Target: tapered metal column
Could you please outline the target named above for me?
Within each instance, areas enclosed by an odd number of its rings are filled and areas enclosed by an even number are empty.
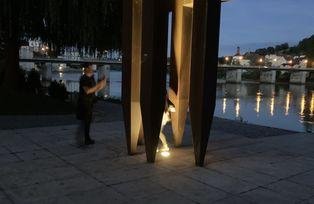
[[[172,22],[173,20],[172,43],[172,52],[170,74],[170,84],[169,97],[170,101],[175,105],[176,111],[171,113],[172,127],[174,139],[174,145],[179,147],[182,143],[182,138],[184,133],[187,111],[189,104],[190,82],[191,49],[192,31],[192,10],[191,3],[185,4],[190,1],[174,0],[173,7],[172,6],[173,13]]]
[[[141,63],[142,27],[142,0],[124,0],[123,3],[123,51],[122,76],[122,98],[123,108],[125,127],[125,131],[127,143],[128,154],[135,154],[137,151],[137,146],[141,127],[142,123],[140,105],[140,85]]]
[[[156,151],[159,139],[159,135],[161,126],[162,115],[164,110],[164,106],[166,89],[166,74],[167,52],[167,38],[168,16],[168,8],[169,0],[143,0],[142,37],[142,59],[141,82],[141,100],[140,100],[142,116],[145,143],[147,159],[148,162],[155,162]]]
[[[219,35],[220,23],[221,0],[194,0],[193,11],[192,53],[191,64],[190,100],[190,111],[195,157],[195,162],[197,166],[203,166],[211,126],[215,107],[216,93],[217,68],[218,58]]]

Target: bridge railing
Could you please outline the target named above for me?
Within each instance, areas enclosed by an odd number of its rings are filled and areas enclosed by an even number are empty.
[[[303,68],[281,67],[253,66],[226,65],[225,65],[219,64],[218,66],[218,70],[224,70],[226,73],[225,82],[240,83],[242,82],[242,75],[245,71],[254,70],[259,71],[260,75],[260,82],[271,83],[275,83],[277,79],[276,75],[281,72],[287,72],[291,73],[289,83],[295,83],[302,84],[306,83],[306,79],[310,73],[314,73],[314,68]],[[45,65],[41,67],[43,74],[44,78],[48,79],[51,78],[52,72],[52,64],[66,64],[79,65],[86,63],[91,63],[96,65],[99,67],[103,67],[97,70],[103,70],[99,72],[99,76],[100,75],[105,73],[109,81],[110,71],[114,67],[119,67],[118,70],[121,71],[122,62],[115,60],[103,60],[87,59],[73,60],[54,58],[55,59],[47,58],[33,58],[31,59],[20,59],[20,62],[29,63],[35,63]],[[63,69],[62,73],[66,73],[67,71]],[[169,63],[167,66],[171,66]],[[75,66],[80,67],[82,66]]]
[[[222,75],[221,70],[225,71],[225,82],[238,83],[242,83],[242,74],[246,73],[249,71],[256,71],[254,75],[259,75],[259,82],[266,83],[276,83],[284,73],[286,76],[284,77],[289,77],[286,82],[298,84],[304,84],[307,82],[307,78],[313,78],[314,68],[308,68],[300,67],[302,68],[288,67],[278,67],[256,66],[247,66],[227,65],[218,65],[218,72],[220,77]],[[258,81],[256,78],[253,80]],[[281,74],[278,76],[276,75]]]
[[[281,71],[304,71],[309,72],[314,71],[314,68],[307,68],[301,67],[301,68],[283,67],[277,67],[259,66],[247,66],[229,65],[218,65],[218,68],[221,69],[228,69],[233,70],[237,69],[248,70],[257,70],[268,71],[272,70]]]

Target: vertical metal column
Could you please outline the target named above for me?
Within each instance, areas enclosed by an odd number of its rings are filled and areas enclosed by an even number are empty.
[[[143,0],[142,37],[142,59],[141,82],[141,100],[140,100],[142,116],[147,162],[155,162],[156,151],[159,139],[159,135],[161,126],[162,115],[164,110],[164,106],[166,90],[166,75],[167,53],[167,44],[168,18],[169,0]]]
[[[182,140],[184,132],[187,113],[187,111],[189,104],[190,82],[191,56],[192,27],[192,7],[186,6],[183,1],[179,0],[175,0],[173,6],[173,13],[172,52],[171,66],[170,77],[170,83],[169,98],[176,108],[176,112],[171,113],[172,124],[172,128],[174,136],[174,145],[179,147],[182,143]]]
[[[190,98],[190,111],[195,159],[196,166],[203,166],[211,126],[215,107],[216,91],[217,69],[218,58],[219,36],[220,22],[221,0],[194,0],[193,11],[192,51],[191,66]]]
[[[128,154],[132,155],[137,152],[137,145],[141,127],[142,123],[140,105],[140,83],[141,61],[142,23],[142,0],[128,0],[123,2],[123,52],[122,75],[122,98],[126,138],[127,142]]]

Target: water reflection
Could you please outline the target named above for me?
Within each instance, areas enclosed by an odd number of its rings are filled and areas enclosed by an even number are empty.
[[[223,114],[225,114],[226,110],[226,104],[227,106],[226,102],[227,104],[227,98],[223,98],[223,104],[222,111],[223,109]]]
[[[238,98],[236,99],[235,100],[235,106],[236,118],[238,118],[240,114],[240,99]]]
[[[291,96],[291,92],[287,92],[286,96],[286,100],[285,113],[286,116],[289,115],[290,101]]]
[[[314,114],[314,92],[312,91],[311,103],[310,108],[310,116],[313,116]]]
[[[250,123],[298,131],[314,132],[314,87],[307,87],[300,85],[284,85],[262,84],[218,84],[217,91],[217,104],[215,112],[215,115],[219,117],[244,121]]]
[[[262,95],[260,91],[258,91],[256,95],[256,106],[255,111],[257,112],[257,116],[259,116],[260,109],[261,95]]]
[[[305,95],[303,94],[301,98],[300,107],[300,114],[302,118],[304,116],[305,102]]]
[[[275,100],[275,95],[273,94],[271,98],[270,109],[271,116],[274,116],[274,112]]]

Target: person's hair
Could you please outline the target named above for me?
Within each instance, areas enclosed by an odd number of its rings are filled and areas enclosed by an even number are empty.
[[[91,66],[93,64],[91,63],[84,63],[83,66],[83,68],[87,68]]]

